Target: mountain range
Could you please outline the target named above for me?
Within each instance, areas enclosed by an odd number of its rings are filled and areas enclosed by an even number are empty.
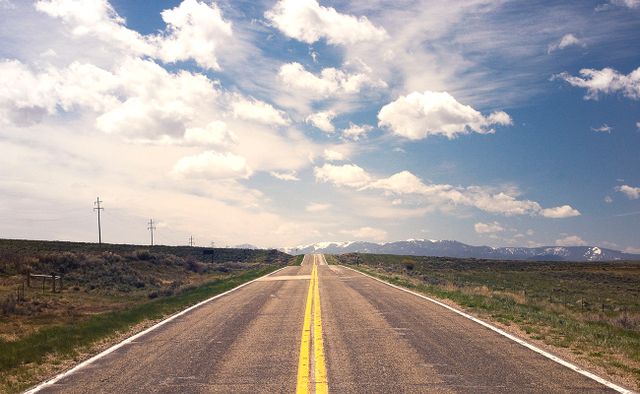
[[[350,253],[369,253],[466,258],[509,260],[577,261],[640,260],[640,255],[627,253],[595,246],[554,246],[529,248],[525,247],[503,247],[473,246],[452,240],[408,239],[410,240],[381,243],[377,243],[361,241],[337,242],[323,242],[291,248],[284,248],[283,251],[292,254],[321,253],[335,254]]]

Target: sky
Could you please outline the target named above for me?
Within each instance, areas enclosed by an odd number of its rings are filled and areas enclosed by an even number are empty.
[[[287,247],[323,241],[363,240],[381,242],[407,239],[452,239],[475,245],[505,246],[594,245],[640,254],[640,0],[513,1],[503,0],[431,1],[407,0],[354,2],[321,0],[215,1],[205,0],[0,0],[0,238],[97,241],[95,197],[102,199],[102,232],[105,243],[148,243],[147,221],[154,218],[156,243],[183,245],[192,235],[197,246],[251,244],[263,247]]]

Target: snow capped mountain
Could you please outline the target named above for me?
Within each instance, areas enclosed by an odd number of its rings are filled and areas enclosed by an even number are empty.
[[[337,254],[358,252],[363,253],[371,253],[430,256],[491,259],[580,261],[640,260],[640,255],[629,254],[618,251],[593,246],[557,247],[539,247],[535,248],[517,247],[503,247],[475,246],[467,245],[457,241],[449,240],[407,239],[409,240],[384,243],[376,243],[361,241],[335,242],[323,242],[284,249],[282,250],[291,254],[322,253]]]

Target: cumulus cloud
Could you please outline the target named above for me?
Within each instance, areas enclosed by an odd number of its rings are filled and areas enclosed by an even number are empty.
[[[555,243],[558,246],[583,246],[587,245],[587,242],[585,241],[580,237],[576,235],[568,235],[563,238],[556,240]]]
[[[232,24],[224,19],[219,8],[213,3],[208,3],[195,0],[183,0],[177,7],[162,11],[161,16],[167,27],[164,31],[154,35],[143,35],[126,27],[124,19],[118,14],[107,0],[39,0],[36,4],[36,9],[52,17],[61,19],[76,36],[92,36],[109,45],[115,45],[128,54],[136,56],[149,56],[170,63],[192,59],[203,68],[220,70],[216,52],[220,45],[232,36]]]
[[[217,70],[221,70],[216,56],[216,51],[220,43],[232,35],[232,27],[230,22],[224,20],[221,12],[215,3],[207,3],[194,0],[183,0],[177,7],[162,11],[161,15],[163,20],[167,25],[166,33],[153,37],[152,41],[158,45],[157,57],[165,62],[174,62],[194,59],[201,67]]]
[[[640,99],[640,67],[626,75],[608,67],[600,70],[592,69],[580,69],[580,76],[573,76],[565,72],[553,76],[552,79],[560,79],[564,80],[572,86],[576,87],[587,88],[587,93],[584,98],[597,100],[601,94],[609,94],[620,93],[624,96],[631,99]]]
[[[387,232],[381,229],[374,228],[370,227],[361,227],[361,228],[350,230],[341,230],[342,234],[348,235],[358,239],[361,239],[377,241],[384,241],[387,237]]]
[[[299,92],[318,96],[317,99],[325,98],[342,93],[356,93],[365,87],[385,87],[386,85],[383,81],[374,79],[365,73],[359,72],[350,73],[331,67],[322,69],[318,76],[308,71],[300,63],[294,62],[285,64],[281,66],[278,74],[281,81],[288,87],[294,89]]]
[[[581,215],[579,211],[575,209],[568,205],[564,205],[558,207],[542,209],[541,213],[543,217],[552,218],[565,218],[579,216]]]
[[[321,203],[310,203],[305,207],[305,211],[314,213],[315,212],[320,212],[325,211],[331,208],[331,204]]]
[[[635,187],[627,185],[623,185],[616,187],[616,190],[626,195],[629,199],[634,199],[632,200],[639,199],[640,197],[640,187]]]
[[[271,171],[269,174],[275,178],[286,181],[299,181],[300,179],[297,175],[296,171]]]
[[[335,118],[336,114],[334,111],[329,110],[316,113],[308,116],[305,120],[306,122],[327,133],[331,133],[335,132],[335,127],[332,123],[332,120]]]
[[[608,133],[610,134],[613,129],[613,127],[606,125],[608,124],[603,124],[602,126],[598,127],[591,127],[591,130],[597,132],[604,133]]]
[[[344,138],[352,140],[357,141],[366,136],[373,128],[372,126],[368,125],[359,125],[350,123],[349,127],[343,130],[342,134]]]
[[[338,186],[361,187],[367,185],[371,179],[370,175],[363,169],[356,165],[352,164],[338,165],[326,164],[321,167],[316,167],[314,170],[316,180],[320,182],[331,183]]]
[[[501,232],[505,231],[505,229],[500,223],[493,221],[495,222],[489,223],[485,223],[479,222],[474,224],[474,229],[476,233],[483,234],[488,234]]]
[[[579,211],[567,205],[559,207],[543,209],[536,201],[519,199],[520,192],[513,188],[498,190],[490,187],[476,186],[461,187],[444,184],[426,184],[419,178],[408,171],[402,171],[389,177],[374,180],[365,184],[361,189],[378,189],[394,195],[413,195],[419,197],[423,203],[433,208],[447,211],[459,206],[474,207],[483,211],[507,216],[518,215],[539,215],[551,218],[560,218],[580,215]]]
[[[580,46],[584,47],[585,46],[584,42],[576,37],[572,34],[566,34],[557,42],[550,44],[548,48],[548,53],[551,53],[557,50],[566,48],[570,46]]]
[[[252,175],[252,171],[247,165],[245,158],[231,153],[219,153],[215,151],[206,151],[196,155],[184,157],[175,164],[171,172],[172,175],[178,178],[226,179],[247,178]]]
[[[325,149],[324,152],[324,156],[325,160],[330,161],[341,161],[345,159],[345,157],[343,153],[330,149]]]
[[[265,17],[286,36],[310,44],[314,43],[322,39],[326,39],[327,43],[334,45],[346,45],[364,41],[379,41],[384,39],[388,36],[385,30],[372,24],[365,16],[358,17],[340,13],[333,8],[321,6],[316,0],[280,0],[273,8],[265,13]]]
[[[379,126],[389,128],[393,133],[412,140],[417,140],[425,138],[431,135],[443,135],[450,139],[454,138],[459,134],[466,134],[470,132],[485,134],[494,132],[493,125],[511,125],[512,121],[509,115],[504,112],[494,112],[486,117],[470,106],[461,104],[447,92],[441,92],[425,91],[424,93],[414,92],[406,96],[402,96],[383,107],[378,114]]]
[[[245,98],[239,95],[236,95],[231,104],[232,110],[235,116],[239,118],[255,121],[265,124],[271,125],[284,126],[290,124],[290,120],[284,112],[275,108],[269,104],[259,100]]]
[[[198,127],[185,129],[184,138],[185,143],[193,145],[206,146],[228,147],[236,142],[237,138],[234,133],[228,130],[226,123],[219,121],[212,121],[203,128]]]
[[[636,122],[635,127],[636,125],[637,130],[640,131],[640,122]]]
[[[182,135],[186,126],[202,115],[196,110],[214,106],[219,93],[214,83],[204,75],[181,71],[175,74],[170,73],[152,61],[139,59],[126,61],[116,72],[122,90],[127,93],[125,99],[110,108],[96,119],[98,129],[108,133],[118,133],[132,137],[145,138]]]
[[[68,26],[73,34],[79,36],[93,36],[104,42],[115,45],[128,52],[135,55],[153,55],[156,48],[142,35],[126,27],[124,18],[120,17],[111,5],[108,0],[38,0],[35,4],[36,9],[52,17],[62,20],[64,24]]]

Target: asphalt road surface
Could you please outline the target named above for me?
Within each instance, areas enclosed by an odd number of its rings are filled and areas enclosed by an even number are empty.
[[[596,393],[613,391],[597,382],[552,361],[476,323],[424,299],[391,287],[341,266],[328,266],[321,255],[306,255],[302,266],[287,268],[208,303],[187,313],[48,386],[42,388],[41,392],[88,393],[187,393],[191,392],[264,393],[323,392],[346,393]]]

